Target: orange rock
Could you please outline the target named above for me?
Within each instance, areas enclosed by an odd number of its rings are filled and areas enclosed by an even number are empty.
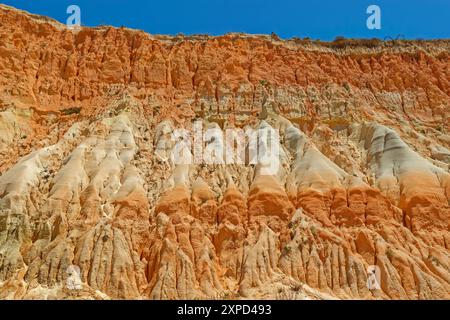
[[[154,36],[126,28],[98,27],[71,31],[58,22],[0,5],[0,248],[0,297],[7,299],[51,298],[60,299],[162,299],[235,298],[364,299],[450,299],[450,220],[449,128],[450,83],[448,75],[450,42],[446,40],[424,41],[402,41],[392,49],[384,45],[368,48],[362,40],[345,40],[353,45],[338,49],[331,43],[238,34],[182,37]],[[260,166],[240,165],[176,164],[170,156],[176,142],[171,139],[174,128],[191,129],[194,118],[217,128],[271,126],[281,132],[279,168],[274,176],[261,176]],[[380,290],[367,286],[369,268],[379,270]],[[75,291],[67,285],[68,278],[78,276],[82,287]]]

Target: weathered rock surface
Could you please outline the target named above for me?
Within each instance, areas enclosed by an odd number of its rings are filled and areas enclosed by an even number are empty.
[[[177,37],[151,36],[139,31],[106,27],[71,30],[51,20],[0,5],[0,298],[16,299],[122,299],[265,298],[298,299],[450,299],[450,58],[450,41],[382,43],[374,47],[357,46],[338,49],[318,42],[274,39],[270,37],[241,35]],[[196,119],[206,128],[253,128],[270,125],[280,131],[281,155],[276,173],[264,176],[258,166],[243,164],[175,164],[170,156],[175,144],[171,136],[175,128],[190,128]],[[368,266],[378,266],[381,278],[379,291],[367,288]],[[68,283],[72,270],[79,270],[80,287],[73,289]]]

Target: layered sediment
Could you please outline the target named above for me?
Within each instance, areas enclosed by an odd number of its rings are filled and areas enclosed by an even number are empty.
[[[365,299],[450,299],[450,40],[404,41],[336,47],[330,44],[298,39],[281,40],[273,36],[230,34],[218,37],[198,36],[156,36],[124,28],[103,27],[72,30],[50,19],[39,17],[5,6],[0,6],[0,225],[0,298],[27,299],[192,299],[196,298]],[[263,175],[256,164],[177,164],[169,158],[175,146],[171,134],[178,128],[191,129],[195,121],[222,131],[233,128],[246,129],[269,125],[280,133],[280,161],[272,175]],[[380,289],[367,286],[369,266],[376,266],[380,272]],[[67,285],[73,265],[79,268],[80,287],[75,289]]]

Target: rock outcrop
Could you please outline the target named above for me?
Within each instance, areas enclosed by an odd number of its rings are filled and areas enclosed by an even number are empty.
[[[208,298],[351,299],[450,299],[450,40],[382,42],[371,47],[363,44],[337,48],[330,43],[295,39],[282,41],[273,37],[230,34],[218,37],[199,36],[185,37],[153,36],[131,29],[106,27],[71,30],[54,21],[0,5],[0,299],[183,299]],[[242,163],[179,163],[173,159],[176,129],[191,130],[197,124],[220,133],[232,128],[246,129],[268,127],[279,130],[280,152],[273,174],[263,174],[263,168],[246,158]],[[368,286],[370,267],[379,270],[379,289]],[[201,142],[206,149],[218,141],[212,138]],[[194,146],[185,150],[187,157],[195,158]]]

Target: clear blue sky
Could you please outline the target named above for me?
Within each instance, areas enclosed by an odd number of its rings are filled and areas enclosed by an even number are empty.
[[[88,26],[95,26],[103,24],[118,26],[122,25],[156,34],[195,34],[202,33],[217,35],[229,32],[264,33],[269,34],[274,31],[283,38],[289,38],[295,36],[326,40],[331,40],[338,36],[366,38],[391,36],[395,37],[400,34],[407,38],[413,39],[450,38],[450,0],[304,0],[172,0],[48,0],[8,0],[0,2],[34,13],[49,16],[64,23],[67,18],[66,9],[68,5],[75,4],[80,7],[82,24]],[[366,8],[372,4],[380,5],[381,11],[381,30],[369,30],[366,26]]]

